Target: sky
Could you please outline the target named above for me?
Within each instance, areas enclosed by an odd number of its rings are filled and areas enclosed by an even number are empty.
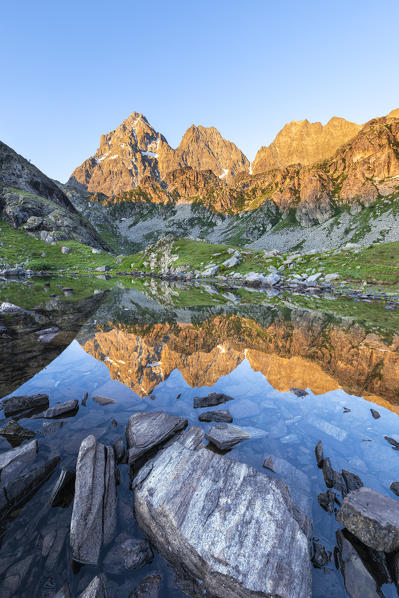
[[[30,160],[49,176],[65,182],[75,167],[96,151],[101,134],[115,128],[133,111],[142,112],[155,129],[161,132],[175,148],[190,124],[216,127],[224,137],[235,142],[251,161],[261,145],[268,145],[286,122],[304,119],[325,123],[334,115],[361,123],[399,107],[399,47],[398,38],[399,0],[245,0],[184,0],[134,0],[92,1],[17,0],[2,3],[0,17],[0,139]]]

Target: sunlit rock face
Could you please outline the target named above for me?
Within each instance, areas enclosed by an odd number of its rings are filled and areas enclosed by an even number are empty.
[[[353,323],[332,324],[322,313],[291,311],[290,319],[277,320],[263,326],[254,320],[233,315],[215,316],[198,325],[179,323],[129,327],[116,326],[110,330],[98,330],[93,337],[85,342],[84,349],[94,357],[106,363],[112,378],[126,384],[141,396],[146,396],[176,368],[191,387],[212,386],[218,379],[233,370],[246,358],[253,370],[261,372],[273,387],[280,391],[287,391],[292,387],[309,388],[317,395],[339,388],[356,395],[361,395],[393,409],[399,402],[399,337],[395,336],[390,344]]]

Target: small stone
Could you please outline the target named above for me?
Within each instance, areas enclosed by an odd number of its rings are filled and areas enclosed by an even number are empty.
[[[323,441],[319,440],[315,448],[315,452],[316,460],[318,467],[321,468],[323,467],[324,458],[324,454],[322,442]]]
[[[3,400],[1,404],[4,408],[4,413],[5,417],[9,417],[23,412],[36,410],[40,408],[44,408],[48,407],[49,403],[49,396],[46,394],[29,395],[19,396],[14,396],[7,399]]]
[[[102,406],[105,406],[109,404],[114,404],[116,401],[113,399],[105,397],[98,395],[93,395],[92,397],[93,401]]]
[[[381,417],[380,413],[376,410],[371,408],[370,411],[374,419],[379,419]]]
[[[160,575],[150,575],[142,580],[136,587],[133,591],[129,596],[129,598],[158,598],[162,579]]]
[[[399,442],[392,438],[387,436],[384,436],[385,440],[387,440],[387,442],[391,444],[394,450],[399,450]]]
[[[343,413],[347,413],[351,412],[351,409],[346,407],[343,407]]]
[[[96,268],[95,270],[99,272],[106,272],[111,270],[110,266],[108,265],[104,265]]]
[[[353,473],[346,470],[342,470],[342,476],[344,480],[346,487],[346,493],[348,493],[352,491],[352,490],[356,490],[360,488],[364,485],[360,477]]]
[[[390,488],[395,495],[399,496],[399,482],[392,482],[390,486]]]
[[[290,392],[294,393],[297,397],[301,398],[307,396],[309,393],[306,391],[302,389],[296,388],[292,388],[291,387]]]
[[[202,413],[198,416],[199,421],[206,422],[225,422],[230,423],[234,420],[232,416],[228,410],[220,410],[218,411],[209,411]]]
[[[336,493],[331,490],[327,490],[327,492],[325,493],[319,493],[317,498],[320,505],[323,509],[329,513],[333,513],[335,508],[335,503],[337,503],[337,497]]]
[[[205,438],[222,451],[229,450],[242,441],[250,438],[250,435],[236,426],[232,426],[225,423],[220,423],[212,427],[210,431],[205,434]]]
[[[229,401],[234,400],[233,397],[228,396],[223,393],[218,393],[214,392],[204,397],[194,397],[194,408],[200,408],[217,406],[218,405]]]
[[[273,463],[273,458],[274,457],[270,456],[264,460],[263,467],[264,467],[272,471],[273,472],[275,472],[274,461]]]
[[[326,551],[325,547],[320,543],[313,540],[313,554],[311,560],[313,564],[316,568],[322,568],[328,565],[331,559],[332,553]]]
[[[148,541],[144,539],[135,539],[127,537],[125,534],[122,534],[115,539],[113,547],[107,553],[103,561],[104,570],[108,573],[116,575],[121,574],[127,570],[133,570],[151,562],[154,556]]]

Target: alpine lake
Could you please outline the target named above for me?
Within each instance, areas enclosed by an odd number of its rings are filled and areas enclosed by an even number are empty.
[[[0,300],[20,307],[0,314],[0,398],[48,394],[50,408],[77,399],[78,407],[53,419],[45,418],[42,409],[8,416],[0,410],[0,455],[38,440],[37,460],[60,457],[50,474],[6,512],[0,523],[0,597],[53,598],[67,581],[72,595],[78,597],[96,575],[103,575],[109,597],[154,596],[175,598],[197,594],[150,538],[152,556],[133,569],[109,555],[126,538],[143,540],[147,537],[135,518],[133,480],[140,469],[121,458],[117,464],[116,526],[110,541],[102,544],[97,564],[75,563],[69,534],[74,501],[73,487],[57,507],[48,502],[61,469],[75,471],[81,442],[91,434],[100,443],[111,447],[121,438],[125,442],[127,421],[135,413],[162,412],[187,419],[189,429],[195,425],[208,434],[216,422],[199,421],[200,414],[210,410],[229,410],[232,424],[245,433],[245,439],[223,452],[203,436],[204,448],[250,466],[265,476],[287,483],[293,501],[312,521],[309,562],[317,543],[325,548],[325,558],[320,567],[310,563],[314,598],[353,596],[366,578],[371,596],[398,596],[388,554],[383,564],[354,542],[356,566],[344,568],[336,531],[344,529],[335,517],[344,497],[335,487],[336,500],[328,512],[317,498],[328,490],[323,472],[316,462],[315,447],[319,440],[336,473],[345,470],[356,474],[365,486],[398,501],[389,485],[399,479],[399,452],[394,450],[399,438],[399,309],[386,309],[384,302],[238,288],[225,290],[211,284],[194,286],[149,280],[114,281],[105,277],[101,279],[34,279],[27,284],[12,280],[0,286]],[[210,407],[194,407],[196,397],[207,397],[218,392],[226,401]],[[157,451],[164,451],[176,438],[170,438]],[[147,459],[156,458],[156,450]]]

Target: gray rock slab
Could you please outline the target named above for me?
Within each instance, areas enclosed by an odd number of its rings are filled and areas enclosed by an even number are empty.
[[[58,421],[60,420],[56,421],[48,422],[43,422],[42,427],[44,436],[46,437],[54,433],[63,427],[65,423],[64,421]]]
[[[286,460],[277,456],[273,456],[273,460],[274,470],[287,485],[293,499],[299,508],[310,518],[312,517],[312,487],[310,479],[306,474]]]
[[[128,461],[131,464],[142,457],[151,450],[169,439],[187,426],[187,419],[161,412],[146,412],[148,413],[136,412],[129,419],[126,430],[126,435],[128,450]]]
[[[112,539],[115,533],[116,525],[116,485],[115,460],[113,448],[97,442],[94,436],[90,435],[82,441],[79,451],[76,470],[75,491],[70,531],[70,537],[73,559],[84,564],[97,564],[102,544],[107,545]]]
[[[62,505],[64,501],[66,495],[73,493],[74,489],[75,482],[76,476],[75,472],[70,470],[62,469],[52,491],[49,500],[49,505],[54,506]]]
[[[7,424],[0,429],[0,435],[7,439],[8,441],[13,447],[18,446],[25,440],[33,438],[35,436],[35,432],[19,425],[19,423],[11,419]]]
[[[102,406],[105,406],[109,404],[114,404],[116,401],[114,399],[106,397],[99,395],[93,395],[92,397],[93,401]]]
[[[236,426],[232,426],[225,423],[220,423],[215,425],[205,434],[205,438],[220,450],[228,450],[232,448],[237,444],[242,441],[250,438],[250,435]]]
[[[37,394],[29,396],[28,395],[18,396],[14,396],[9,398],[2,401],[2,405],[4,408],[4,413],[5,417],[9,417],[15,415],[28,411],[45,408],[49,406],[49,396],[46,394]]]
[[[108,594],[106,590],[104,579],[100,576],[96,576],[90,583],[87,587],[79,596],[79,598],[108,598]]]
[[[391,498],[385,496],[367,487],[362,487],[351,492],[344,498],[341,509],[337,513],[336,517],[338,521],[367,546],[379,551],[392,552],[399,549],[399,502]]]
[[[135,512],[138,523],[158,550],[178,571],[183,570],[192,577],[195,597],[207,594],[221,598],[248,598],[252,597],[309,598],[311,594],[311,579],[309,541],[310,522],[292,501],[286,484],[261,473],[246,464],[236,462],[207,449],[190,450],[179,442],[175,442],[144,466],[135,480]]]
[[[10,482],[15,480],[19,474],[21,472],[34,462],[38,451],[38,440],[32,440],[32,441],[20,447],[4,452],[0,454],[0,483],[5,486]]]
[[[198,418],[200,422],[225,422],[230,423],[234,420],[232,416],[228,410],[218,410],[214,411],[209,411],[201,413]]]
[[[40,417],[48,419],[56,418],[58,417],[77,412],[79,408],[79,400],[71,400],[64,403],[56,405],[48,409],[35,417]]]
[[[160,575],[155,574],[146,577],[137,585],[132,594],[130,598],[158,598],[162,579]]]
[[[70,591],[69,584],[66,582],[58,591],[55,595],[54,598],[73,598],[71,593]]]

